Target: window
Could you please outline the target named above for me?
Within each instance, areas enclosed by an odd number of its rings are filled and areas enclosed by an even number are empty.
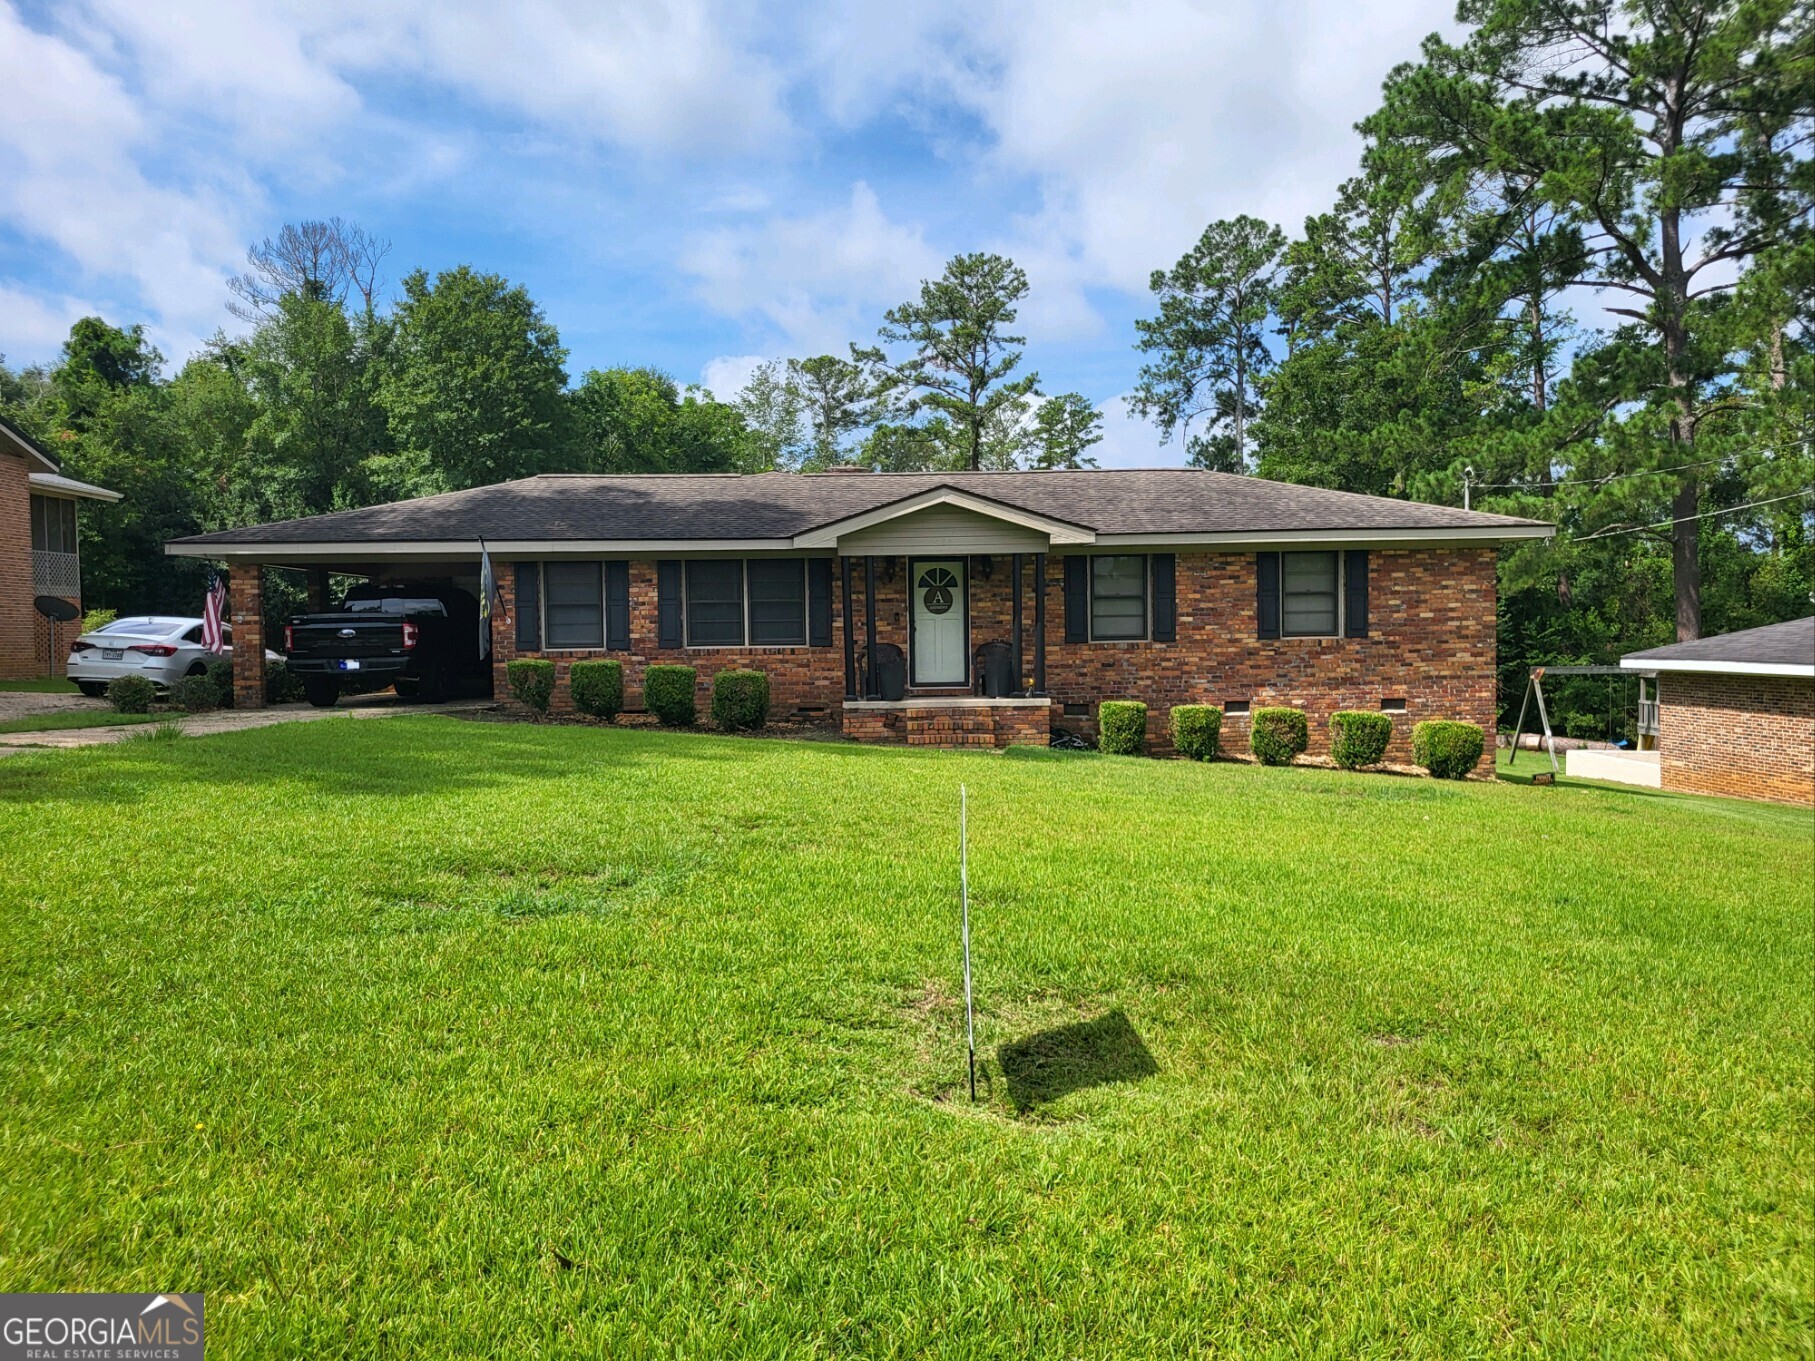
[[[1282,554],[1283,636],[1335,636],[1338,632],[1338,553],[1333,552],[1288,552]]]
[[[1223,709],[1225,715],[1245,715],[1250,713],[1250,700],[1229,700],[1224,702]]]
[[[743,646],[744,641],[743,562],[735,560],[689,560],[685,566],[686,594],[686,644],[693,647]]]
[[[1382,711],[1389,712],[1405,712],[1407,708],[1407,700],[1402,697],[1396,698],[1388,697],[1382,698],[1380,706]]]
[[[32,548],[37,551],[77,553],[75,503],[70,500],[33,494],[30,498],[30,509],[32,533]]]
[[[1143,639],[1147,633],[1147,558],[1141,555],[1106,555],[1091,557],[1091,638],[1100,641]]]
[[[604,621],[601,565],[597,562],[552,562],[545,565],[545,600],[547,647],[551,649],[570,648],[595,649],[604,647]]]
[[[747,563],[749,642],[754,646],[807,645],[806,576],[804,559],[758,560]]]

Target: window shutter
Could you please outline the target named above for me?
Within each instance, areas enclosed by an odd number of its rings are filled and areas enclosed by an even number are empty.
[[[1150,556],[1150,573],[1152,597],[1151,616],[1152,640],[1162,642],[1176,641],[1176,559],[1174,554],[1155,554]]]
[[[1257,575],[1257,611],[1258,637],[1262,639],[1278,639],[1281,635],[1281,571],[1280,554],[1276,552],[1264,552],[1256,555]]]
[[[604,564],[605,620],[605,645],[608,650],[628,651],[630,647],[629,563],[625,561],[608,561]]]
[[[658,609],[658,648],[677,649],[683,646],[682,621],[682,561],[670,559],[657,561]]]
[[[515,566],[515,645],[518,653],[541,651],[540,563],[519,561]]]
[[[1369,556],[1367,550],[1350,550],[1345,553],[1345,636],[1352,638],[1367,638],[1369,629]]]
[[[832,576],[833,560],[829,558],[811,558],[807,563],[808,607],[808,642],[810,646],[832,646]]]
[[[1088,582],[1089,560],[1086,556],[1073,556],[1064,557],[1064,640],[1068,643],[1088,642]]]

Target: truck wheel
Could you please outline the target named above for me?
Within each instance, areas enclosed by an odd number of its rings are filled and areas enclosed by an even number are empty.
[[[84,696],[92,698],[100,698],[105,696],[107,688],[106,683],[90,681],[77,681],[79,690]]]
[[[305,699],[311,706],[319,708],[330,708],[335,706],[339,697],[339,684],[337,680],[311,677],[303,681]]]
[[[412,701],[416,699],[418,692],[418,681],[414,678],[399,678],[393,684],[394,692],[399,699]]]
[[[418,702],[433,705],[445,703],[447,699],[447,690],[445,678],[442,668],[438,665],[432,665],[422,671],[418,678],[416,689]]]

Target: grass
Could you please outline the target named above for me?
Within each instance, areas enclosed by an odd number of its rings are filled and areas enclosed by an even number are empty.
[[[120,713],[112,711],[94,712],[79,711],[34,715],[0,720],[0,733],[25,733],[69,730],[152,722],[156,715]]]
[[[1628,1356],[1807,1355],[1815,1329],[1815,1182],[1811,1173],[1812,821],[1807,811],[1653,795],[1043,753],[998,756],[410,718],[284,725],[235,735],[12,757],[0,772],[0,1290],[207,1290],[210,1356]],[[958,782],[969,785],[982,1102],[965,1099],[953,842]]]
[[[44,677],[42,678],[14,679],[0,679],[0,692],[72,694],[79,692],[79,687],[73,682],[61,677]]]

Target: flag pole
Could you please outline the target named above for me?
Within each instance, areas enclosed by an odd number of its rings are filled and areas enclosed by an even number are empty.
[[[967,801],[966,787],[961,784],[960,835],[961,926],[964,962],[964,984],[970,1095],[972,1102],[976,1102],[976,1062],[968,900]]]

